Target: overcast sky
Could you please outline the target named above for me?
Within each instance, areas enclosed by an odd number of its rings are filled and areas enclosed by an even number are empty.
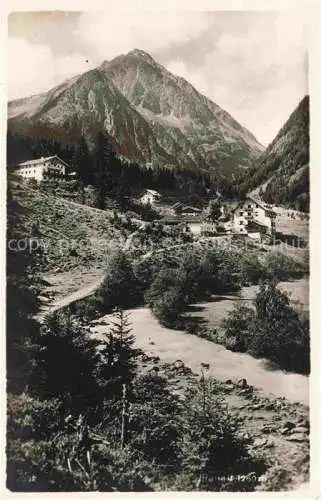
[[[307,91],[307,34],[304,28],[302,12],[289,11],[277,12],[193,12],[189,11],[145,12],[136,9],[132,11],[90,12],[83,13],[39,12],[12,13],[9,17],[8,61],[9,65],[8,86],[9,99],[17,98],[48,90],[67,78],[97,66],[103,61],[136,48],[145,50],[173,73],[184,77],[197,89],[229,112],[253,133],[262,144],[267,145],[273,138]]]

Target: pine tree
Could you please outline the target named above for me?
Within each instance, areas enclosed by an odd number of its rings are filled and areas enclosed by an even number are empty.
[[[92,183],[93,179],[92,172],[91,158],[89,152],[88,146],[84,136],[81,136],[79,143],[76,147],[72,159],[72,164],[76,172],[78,181],[82,187]]]
[[[42,397],[58,397],[65,402],[67,406],[79,411],[87,411],[89,407],[99,405],[98,390],[95,375],[98,358],[97,349],[97,341],[88,338],[86,330],[73,322],[72,318],[68,313],[54,312],[46,317],[42,327],[39,339],[40,348],[35,354],[35,367],[32,382],[32,391]]]
[[[97,137],[95,150],[93,152],[93,161],[94,183],[97,193],[97,208],[104,209],[105,207],[107,194],[113,193],[115,185],[115,176],[119,166],[118,161],[106,136],[104,133],[99,133]]]
[[[136,374],[136,365],[138,350],[134,348],[135,338],[130,327],[128,316],[122,309],[116,309],[114,315],[115,319],[111,324],[110,330],[106,335],[105,347],[100,352],[101,356],[101,360],[98,372],[98,377],[106,399],[117,399],[121,397],[123,384],[129,387]]]
[[[218,220],[221,215],[221,205],[220,200],[216,199],[210,201],[205,211],[205,218],[209,220],[215,222]]]

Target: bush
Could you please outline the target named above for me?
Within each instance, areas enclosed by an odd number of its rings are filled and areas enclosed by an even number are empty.
[[[142,299],[140,285],[134,274],[131,264],[124,252],[118,250],[111,254],[108,260],[105,278],[101,286],[95,295],[97,302],[97,307],[99,307],[102,312],[109,312],[115,307],[132,307],[138,304]]]
[[[169,465],[169,472],[173,472],[172,467],[177,464],[178,456],[178,448],[177,444],[179,432],[178,419],[178,410],[177,398],[173,396],[169,389],[167,380],[163,377],[153,374],[147,374],[136,378],[130,411],[129,434],[131,445],[142,453],[145,459],[153,461],[158,464]]]
[[[307,316],[300,314],[291,307],[289,295],[276,288],[276,284],[271,282],[261,285],[254,303],[256,309],[252,310],[243,306],[235,308],[223,322],[225,330],[224,344],[232,350],[244,352],[246,351],[256,356],[266,357],[284,369],[301,373],[309,373],[310,368],[309,357],[309,320]]]
[[[156,298],[151,302],[152,310],[156,317],[157,317],[161,324],[167,327],[180,327],[179,317],[180,313],[187,307],[188,303],[186,299],[182,296],[182,292],[179,288],[171,287]]]
[[[179,448],[180,452],[182,476],[178,478],[179,489],[189,490],[224,491],[252,491],[256,484],[255,478],[251,480],[252,474],[257,478],[265,469],[265,463],[261,459],[250,454],[248,447],[252,439],[243,437],[241,431],[241,421],[236,417],[231,415],[224,401],[218,394],[215,382],[211,380],[207,381],[203,378],[195,389],[190,389],[185,401],[181,417],[182,426],[184,430],[180,435]],[[229,475],[235,478],[231,481],[226,480]],[[244,481],[238,479],[242,474]]]
[[[253,309],[240,305],[242,306],[237,306],[231,312],[226,319],[223,320],[222,325],[225,330],[225,342],[226,347],[233,351],[245,352],[248,350],[251,343],[251,339],[253,330],[254,313]]]
[[[266,276],[271,279],[284,280],[292,279],[296,279],[302,277],[309,271],[307,266],[280,252],[269,252],[266,256],[264,264],[265,268]]]
[[[53,313],[47,316],[42,326],[38,349],[34,354],[34,368],[29,389],[32,394],[45,398],[60,398],[67,406],[81,410],[95,406],[99,397],[97,383],[94,375],[97,362],[97,341],[88,338],[86,330],[73,322],[70,315],[66,313]]]

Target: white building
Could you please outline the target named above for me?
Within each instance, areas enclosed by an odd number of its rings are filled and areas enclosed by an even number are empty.
[[[34,179],[38,181],[41,181],[48,177],[65,177],[69,175],[73,176],[74,172],[69,172],[69,167],[67,163],[56,155],[55,156],[45,157],[39,159],[31,160],[18,164],[15,168],[15,173],[27,179]]]
[[[205,221],[202,223],[201,230],[201,234],[204,235],[216,235],[218,231],[217,230],[217,225],[215,222],[209,221]]]
[[[238,203],[233,212],[232,226],[234,233],[245,234],[249,234],[249,229],[252,223],[257,223],[262,232],[264,229],[269,235],[275,232],[275,223],[276,213],[269,207],[251,198],[248,198],[244,201]]]
[[[148,204],[153,205],[159,201],[160,201],[161,197],[161,194],[155,190],[150,189],[146,189],[139,199],[140,203],[144,204]]]

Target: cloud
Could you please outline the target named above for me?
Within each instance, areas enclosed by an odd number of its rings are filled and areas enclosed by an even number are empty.
[[[168,68],[175,73],[187,79],[199,90],[229,112],[251,131],[255,133],[259,141],[266,145],[271,142],[280,128],[298,103],[299,99],[308,91],[307,80],[307,43],[302,18],[294,12],[282,12],[259,15],[245,30],[231,31],[228,21],[224,31],[223,20],[220,18],[220,35],[210,51],[208,51],[202,65],[197,66],[176,60],[168,62]]]
[[[43,91],[47,89],[52,85],[53,79],[53,71],[48,61],[52,61],[50,47],[43,45],[31,45],[22,38],[15,38],[9,38],[8,47],[8,86],[9,98],[14,98]]]
[[[188,41],[201,34],[208,25],[208,20],[205,14],[201,13],[182,12],[172,13],[168,11],[160,12],[153,11],[147,12],[134,10],[130,11],[113,10],[109,12],[87,12],[83,13],[75,19],[75,26],[70,26],[69,36],[65,43],[67,47],[79,47],[62,55],[60,49],[61,43],[59,25],[59,19],[53,27],[53,18],[50,19],[49,30],[52,43],[35,43],[35,35],[40,32],[42,41],[46,39],[44,30],[40,31],[39,20],[35,23],[35,27],[32,31],[32,19],[28,19],[28,38],[23,38],[20,31],[20,36],[9,36],[8,54],[9,68],[9,98],[12,99],[45,91],[71,77],[99,65],[103,60],[112,58],[135,48],[141,48],[152,53],[169,45],[173,42]],[[20,28],[23,22],[20,18]]]
[[[8,95],[9,99],[17,98],[46,91],[70,77],[84,72],[94,67],[94,63],[87,60],[83,54],[79,53],[67,54],[63,56],[54,56],[49,46],[41,44],[32,44],[19,37],[10,37],[8,44]]]
[[[302,12],[291,11],[275,12],[235,12],[147,11],[114,9],[101,12],[85,12],[70,18],[63,16],[64,21],[51,17],[45,26],[39,20],[34,24],[30,18],[28,34],[23,38],[23,19],[20,19],[19,30],[9,38],[9,94],[12,99],[48,90],[68,78],[100,65],[102,61],[137,48],[147,51],[172,72],[185,78],[201,92],[225,109],[257,136],[264,145],[270,142],[308,89],[307,84],[306,37]],[[37,35],[41,36],[36,44]]]
[[[98,59],[110,59],[120,54],[125,53],[135,48],[143,49],[152,53],[168,46],[172,43],[188,41],[198,36],[208,27],[209,21],[208,16],[202,12],[145,11],[133,10],[112,10],[105,12],[87,12],[80,17],[77,34],[90,47]]]

